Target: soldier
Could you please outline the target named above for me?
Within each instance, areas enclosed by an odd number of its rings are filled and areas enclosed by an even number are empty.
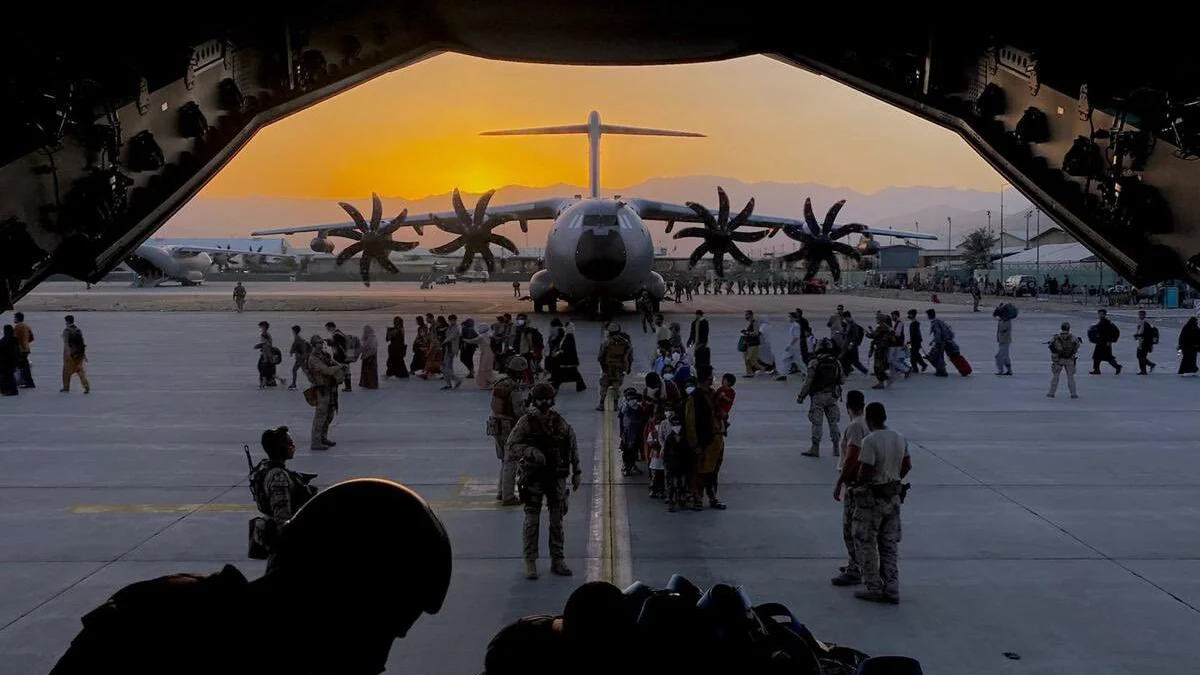
[[[518,481],[525,514],[523,544],[527,579],[538,579],[537,560],[541,509],[545,500],[549,515],[549,549],[553,574],[569,577],[573,573],[565,563],[564,550],[563,519],[567,512],[569,492],[565,481],[570,474],[572,489],[579,490],[581,470],[574,430],[553,408],[556,392],[551,384],[543,382],[534,386],[531,393],[533,407],[518,420],[508,440],[508,452],[520,457],[520,473]]]
[[[602,412],[611,387],[618,393],[622,387],[624,375],[631,372],[633,359],[632,348],[629,339],[620,331],[620,327],[616,322],[608,323],[607,332],[607,337],[602,343],[599,351],[598,360],[601,370],[599,401],[596,410]]]
[[[513,356],[508,360],[506,372],[492,385],[491,414],[488,421],[487,432],[494,440],[497,459],[501,461],[501,467],[496,498],[505,506],[514,506],[521,503],[515,493],[515,485],[519,458],[508,450],[508,439],[517,420],[525,410],[526,392],[522,375],[528,367],[526,359],[520,356]]]
[[[285,524],[306,503],[316,494],[316,489],[308,484],[316,474],[301,474],[287,468],[287,462],[293,458],[295,453],[295,443],[286,426],[265,430],[261,437],[261,444],[268,457],[255,465],[250,476],[250,486],[257,508],[270,522],[263,543],[269,551],[273,548],[275,540]]]
[[[233,290],[233,297],[235,304],[237,313],[243,313],[247,292],[242,283],[240,281],[235,284],[235,288]]]
[[[335,362],[326,349],[325,342],[318,334],[310,337],[311,353],[309,357],[307,373],[312,383],[315,401],[310,446],[310,450],[325,450],[337,444],[328,439],[328,431],[338,409],[339,385],[349,377],[349,366]]]
[[[395,639],[404,636],[423,613],[437,614],[445,601],[452,570],[451,547],[443,525],[422,498],[402,485],[380,479],[357,479],[333,485],[310,500],[283,529],[275,558],[263,576],[251,582],[231,564],[215,575],[177,574],[139,582],[125,587],[83,618],[84,626],[50,674],[77,675],[96,673],[172,673],[176,675],[206,675],[212,673],[338,673],[342,675],[373,675],[383,672]]]
[[[1068,388],[1071,398],[1078,398],[1075,377],[1077,356],[1082,340],[1071,334],[1069,322],[1062,322],[1061,327],[1061,332],[1055,335],[1049,343],[1052,375],[1050,386],[1047,396],[1053,398],[1056,392],[1061,372],[1066,371]]]
[[[810,450],[800,454],[810,457],[818,457],[822,434],[822,417],[828,422],[834,457],[839,455],[840,432],[837,427],[840,417],[838,402],[841,397],[841,389],[844,379],[844,374],[838,359],[837,349],[831,339],[822,339],[817,349],[816,359],[810,364],[805,382],[797,399],[797,404],[802,404],[806,398],[811,398],[809,417],[812,427],[811,437],[812,443]]]
[[[874,402],[865,407],[865,420],[871,433],[864,438],[858,460],[858,476],[847,497],[854,500],[852,534],[855,542],[856,560],[861,568],[866,589],[855,593],[855,597],[862,600],[892,604],[899,603],[898,564],[898,543],[901,537],[900,505],[903,488],[901,482],[912,469],[906,439],[899,433],[886,427],[886,412],[882,403]]]

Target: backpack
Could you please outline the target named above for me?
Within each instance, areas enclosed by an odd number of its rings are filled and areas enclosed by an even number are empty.
[[[1087,332],[1087,338],[1090,343],[1095,344],[1099,342],[1099,324],[1095,324],[1090,326]]]
[[[1050,350],[1053,355],[1061,359],[1066,360],[1074,359],[1078,352],[1080,341],[1072,335],[1065,338],[1060,334],[1054,337],[1050,343]]]
[[[67,345],[71,352],[75,354],[83,354],[87,348],[83,338],[82,332],[78,327],[74,327],[67,333]]]
[[[276,347],[272,347],[270,351],[271,364],[278,365],[282,362],[282,353],[280,349]]]
[[[1159,331],[1157,327],[1152,325],[1146,325],[1144,340],[1145,339],[1151,340],[1151,344],[1158,344],[1159,340]]]
[[[354,335],[346,335],[345,359],[348,364],[356,361],[359,359],[361,352],[361,343],[360,338]]]
[[[619,334],[610,338],[605,350],[604,356],[605,366],[611,368],[625,368],[628,362],[628,358],[630,350],[630,342]]]
[[[1016,318],[1018,314],[1018,309],[1014,304],[1006,302],[997,306],[992,315],[1004,319],[1011,320]]]
[[[840,385],[842,381],[842,372],[839,364],[835,358],[826,356],[818,359],[814,367],[813,383],[810,389],[814,392],[826,390]]]
[[[864,338],[864,329],[856,322],[851,325],[851,327],[848,336],[851,344],[857,345],[861,344]]]
[[[1015,127],[1015,136],[1018,141],[1026,143],[1043,143],[1049,140],[1050,136],[1049,123],[1046,114],[1033,106],[1027,108]]]

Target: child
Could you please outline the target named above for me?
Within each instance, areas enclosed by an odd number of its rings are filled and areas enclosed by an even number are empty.
[[[724,424],[724,434],[727,436],[728,429],[730,425],[729,417],[737,394],[733,388],[736,382],[736,376],[730,373],[725,373],[722,377],[721,382],[721,386],[716,390],[715,395],[720,417]]]
[[[652,499],[665,499],[665,464],[663,452],[663,446],[661,440],[661,427],[662,419],[658,419],[656,424],[650,425],[646,441],[649,452],[648,464],[651,478],[650,482],[649,495]]]
[[[641,471],[637,465],[637,458],[641,448],[646,421],[643,396],[632,387],[628,387],[623,392],[623,397],[618,410],[618,415],[620,422],[620,445],[623,466],[622,471],[622,476],[641,475]]]
[[[682,431],[681,420],[676,412],[669,410],[658,430],[658,438],[661,448],[665,473],[666,491],[666,502],[669,512],[677,512],[677,507],[686,508],[686,501],[691,493],[689,478],[693,454],[686,447],[682,439]]]

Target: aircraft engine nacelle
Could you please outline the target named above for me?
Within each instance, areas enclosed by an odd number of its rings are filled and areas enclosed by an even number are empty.
[[[666,296],[666,286],[664,278],[658,273],[651,271],[648,276],[644,284],[644,288],[649,292],[655,301],[660,301]]]
[[[880,248],[878,241],[863,233],[857,246],[857,251],[862,255],[878,255]]]
[[[331,253],[334,251],[335,245],[329,238],[319,237],[313,239],[310,243],[311,250],[318,253]]]
[[[548,271],[543,269],[534,273],[527,285],[529,296],[534,302],[544,302],[549,300],[554,294],[554,286],[552,280]]]

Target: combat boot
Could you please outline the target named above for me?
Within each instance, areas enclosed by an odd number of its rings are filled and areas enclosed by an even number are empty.
[[[858,585],[862,583],[862,579],[861,576],[849,573],[844,569],[842,569],[839,575],[831,579],[832,585],[841,587]]]
[[[813,457],[820,457],[819,445],[814,444],[807,452],[801,452],[802,456]]]
[[[551,569],[552,573],[561,576],[572,576],[573,574],[572,570],[567,566],[564,560],[559,559],[552,562],[552,567]]]
[[[535,580],[540,576],[537,567],[536,560],[526,560],[525,564],[526,574],[526,579],[531,580]]]

